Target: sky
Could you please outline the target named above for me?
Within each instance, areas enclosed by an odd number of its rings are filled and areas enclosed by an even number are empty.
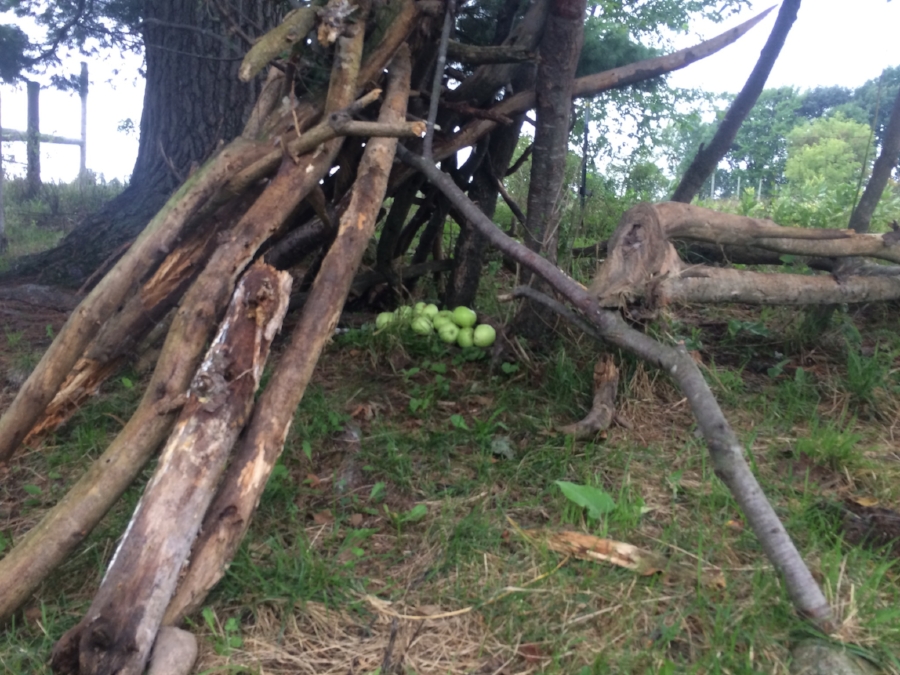
[[[804,0],[793,28],[767,82],[767,87],[792,86],[802,89],[833,85],[855,87],[878,76],[885,67],[900,65],[900,0]],[[143,81],[135,75],[141,64],[140,56],[129,56],[89,61],[91,85],[88,98],[88,168],[110,180],[127,178],[133,166],[138,142],[136,131],[128,134],[116,129],[129,118],[138,129],[143,97]],[[738,92],[752,69],[775,21],[777,9],[736,43],[714,55],[670,76],[671,85],[720,92]],[[76,138],[80,135],[80,104],[78,96],[43,88],[41,95],[41,132]],[[42,179],[70,181],[78,175],[79,147],[42,144]],[[1,86],[0,91],[0,119],[5,128],[24,130],[26,123],[26,87]],[[693,26],[691,33],[677,38],[675,47],[683,48],[709,38],[753,16],[772,4],[756,1],[751,8],[721,24],[705,23]],[[11,175],[24,174],[24,143],[3,143],[3,159],[12,156],[16,163],[4,163],[4,169]],[[78,72],[77,58],[70,66],[71,72]]]

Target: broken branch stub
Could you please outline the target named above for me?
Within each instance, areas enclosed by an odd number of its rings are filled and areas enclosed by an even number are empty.
[[[615,418],[615,403],[618,385],[619,373],[611,355],[607,354],[597,361],[594,368],[593,377],[594,395],[591,409],[585,418],[577,422],[559,428],[560,432],[572,435],[580,439],[593,437],[609,428]]]
[[[163,616],[221,474],[231,448],[249,415],[272,341],[278,331],[288,307],[291,276],[258,262],[241,279],[217,334],[193,380],[184,407],[100,587],[85,617],[61,638],[53,653],[53,668],[57,672],[117,673],[123,675],[142,673]]]

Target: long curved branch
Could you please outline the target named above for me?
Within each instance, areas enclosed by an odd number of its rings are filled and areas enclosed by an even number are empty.
[[[398,156],[438,187],[484,237],[503,253],[519,262],[545,279],[551,287],[579,309],[608,342],[626,350],[668,372],[687,398],[708,446],[716,473],[731,491],[771,562],[784,578],[788,592],[797,610],[827,632],[834,624],[831,608],[748,466],[740,443],[696,365],[683,347],[677,349],[666,346],[629,327],[618,313],[601,309],[589,292],[547,260],[506,235],[473,204],[451,179],[430,162],[398,145]]]

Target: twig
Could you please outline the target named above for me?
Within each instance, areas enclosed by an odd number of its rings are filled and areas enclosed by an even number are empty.
[[[520,285],[515,288],[508,294],[498,296],[498,301],[503,302],[510,301],[515,298],[526,297],[544,305],[589,336],[599,341],[603,341],[603,336],[592,326],[563,304],[530,286]]]
[[[423,155],[430,160],[433,156],[433,144],[434,128],[437,115],[444,69],[445,68],[449,37],[454,15],[454,0],[447,0],[445,17],[437,59],[430,101],[426,132],[423,145]]]

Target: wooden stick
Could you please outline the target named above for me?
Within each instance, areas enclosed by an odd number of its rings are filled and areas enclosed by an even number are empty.
[[[222,486],[205,518],[202,533],[193,550],[190,565],[165,615],[164,623],[171,626],[199,607],[208,592],[220,579],[244,536],[270,473],[283,447],[295,409],[301,400],[323,348],[332,335],[363,254],[374,229],[376,218],[384,196],[397,141],[389,138],[376,138],[367,143],[348,209],[341,217],[337,236],[322,264],[289,345],[282,357],[281,363],[256,405],[250,425],[232,463],[222,481]],[[407,47],[400,47],[391,66],[388,90],[379,118],[380,122],[395,123],[405,118],[411,68]]]
[[[239,284],[214,341],[194,379],[178,421],[89,610],[77,625],[65,633],[54,649],[52,664],[55,671],[133,674],[142,674],[163,616],[221,474],[231,448],[249,414],[273,338],[278,331],[288,306],[291,276],[259,262],[250,269]]]

